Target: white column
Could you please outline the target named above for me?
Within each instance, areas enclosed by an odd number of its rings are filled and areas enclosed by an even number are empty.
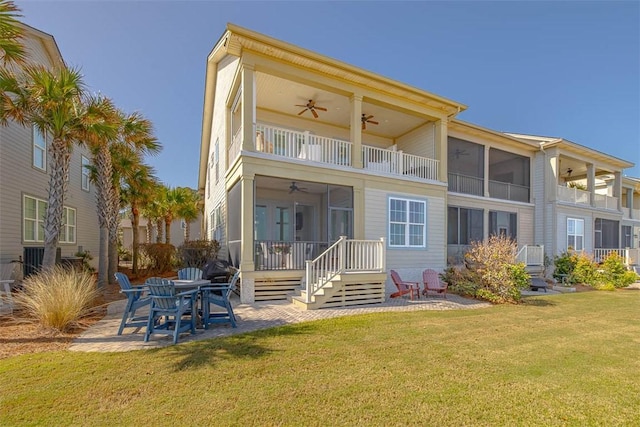
[[[590,195],[590,203],[593,208],[596,204],[595,197],[595,166],[589,163],[587,166],[587,189]]]
[[[241,237],[241,262],[240,266],[241,272],[255,271],[254,260],[254,238],[253,234],[254,222],[254,176],[250,175],[245,175],[241,177]],[[254,302],[255,298],[253,286],[246,286],[243,279],[241,290],[241,302],[248,303]]]
[[[483,170],[484,168],[483,175],[483,197],[490,197],[489,184],[489,167],[490,161],[489,163],[490,147],[486,145],[484,147],[484,161]]]
[[[435,127],[435,137],[434,144],[435,158],[439,161],[438,172],[438,180],[442,182],[448,182],[448,160],[447,156],[448,138],[447,120],[437,120],[434,125]]]
[[[256,108],[255,85],[255,72],[252,65],[244,63],[241,67],[242,93],[241,119],[243,128],[242,132],[243,136],[242,146],[242,150],[249,151],[255,151],[256,123]]]
[[[614,177],[613,196],[617,198],[617,210],[620,211],[622,210],[622,176],[620,171],[614,173]]]
[[[362,115],[362,95],[353,94],[350,99],[350,138],[352,145],[352,167],[357,168],[363,168],[362,151],[362,131],[361,129],[362,123],[361,119]]]

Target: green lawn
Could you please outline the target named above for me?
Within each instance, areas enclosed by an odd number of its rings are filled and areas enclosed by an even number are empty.
[[[156,350],[114,354],[94,354],[61,352],[30,355],[0,360],[0,425],[391,425],[608,425],[640,425],[640,291],[623,290],[534,297],[521,306],[498,306],[479,310],[435,312],[431,311],[364,315],[288,326],[233,337],[197,342]]]

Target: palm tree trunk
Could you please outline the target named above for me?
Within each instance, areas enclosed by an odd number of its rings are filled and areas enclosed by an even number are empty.
[[[167,218],[165,218],[165,242],[166,244],[170,244],[171,242],[170,231],[171,233],[171,219]]]
[[[62,223],[63,209],[68,180],[71,151],[64,142],[58,140],[54,140],[50,147],[49,164],[50,171],[48,203],[44,222],[45,236],[44,247],[45,245],[42,267],[46,269],[52,268],[56,262],[56,255]]]
[[[120,198],[120,194],[119,183],[112,185],[111,198],[109,202],[109,251],[108,274],[108,279],[109,283],[116,283],[115,274],[118,269],[118,238],[119,220]]]
[[[109,234],[111,225],[109,212],[110,208],[109,201],[111,200],[113,188],[112,183],[112,176],[113,172],[111,158],[107,144],[103,144],[99,148],[94,157],[94,163],[97,170],[96,189],[96,206],[100,231],[99,255],[98,264],[98,287],[103,288],[109,281],[108,276],[109,254]]]
[[[184,238],[185,242],[189,242],[190,240],[190,222],[186,220],[185,221],[185,227]]]
[[[133,237],[132,248],[132,274],[137,274],[138,253],[139,239],[139,233],[138,229],[139,225],[139,212],[137,206],[133,205],[131,207],[132,233]]]
[[[156,228],[157,232],[156,239],[156,243],[162,243],[163,237],[163,231],[162,233],[164,223],[163,219],[158,219],[156,223]]]

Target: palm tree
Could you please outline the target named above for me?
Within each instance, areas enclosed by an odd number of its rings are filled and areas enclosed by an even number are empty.
[[[13,1],[0,0],[0,60],[5,66],[11,62],[21,64],[26,61],[26,52],[21,40],[23,36],[22,29],[17,18],[22,16],[19,9]]]
[[[127,206],[130,216],[132,224],[133,241],[132,246],[132,273],[137,274],[139,247],[139,226],[140,216],[146,205],[152,202],[157,181],[153,174],[153,168],[143,163],[140,153],[131,150],[130,155],[118,160],[122,160],[130,163],[126,166],[129,172],[123,176],[121,193],[122,205]],[[120,168],[125,165],[123,163],[115,168]],[[136,161],[130,161],[135,157]]]
[[[119,130],[118,145],[129,148],[131,151],[130,158],[133,164],[138,163],[138,155],[155,154],[160,151],[161,146],[153,134],[153,126],[151,122],[143,117],[140,113],[136,112],[127,115],[120,113],[120,121],[121,125]],[[121,197],[120,193],[121,189],[122,181],[127,175],[136,169],[133,167],[124,167],[115,171],[113,179],[113,193],[111,194],[109,215],[111,219],[109,233],[109,246],[110,250],[109,265],[109,272],[108,276],[110,281],[114,280],[115,274],[117,270],[117,253],[119,214],[121,206]]]
[[[110,146],[115,143],[120,123],[118,112],[111,100],[102,96],[92,96],[87,100],[85,120],[86,132],[84,136],[84,141],[89,147],[92,153],[92,159],[93,165],[91,177],[96,185],[96,206],[100,231],[99,238],[98,281],[98,287],[104,287],[108,281],[109,249],[109,232],[113,219],[110,214],[109,200],[113,198],[113,187],[112,182],[113,170]]]
[[[0,69],[0,124],[6,124],[10,118],[23,125],[33,125],[51,140],[48,150],[49,183],[48,202],[44,223],[45,234],[43,268],[54,267],[56,254],[62,222],[63,205],[67,187],[70,161],[73,144],[82,140],[84,132],[83,115],[84,111],[82,99],[86,88],[78,70],[64,66],[48,69],[38,64],[24,67],[24,73],[16,74],[5,68]]]
[[[178,189],[184,193],[184,202],[177,208],[177,215],[185,221],[184,240],[187,243],[190,239],[190,223],[198,218],[200,211],[200,197],[197,191],[190,188],[185,187]]]

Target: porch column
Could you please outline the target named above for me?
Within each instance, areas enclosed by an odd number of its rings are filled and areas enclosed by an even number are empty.
[[[595,195],[595,168],[594,164],[588,163],[587,166],[587,189],[590,195],[590,205],[594,208],[596,204]]]
[[[254,238],[253,234],[254,224],[254,175],[243,175],[240,182],[241,188],[241,210],[240,214],[241,218],[241,261],[240,266],[241,272],[249,272],[255,270],[254,261]],[[245,280],[243,279],[240,298],[243,303],[249,303],[254,302],[254,291],[253,286],[245,286]],[[248,282],[247,285],[252,285]]]
[[[354,215],[353,213],[354,218],[365,218],[365,201],[363,188],[360,186],[354,186],[353,189]],[[354,220],[353,229],[355,239],[366,239],[364,221],[358,221]]]
[[[434,151],[435,157],[439,162],[438,167],[438,180],[445,183],[448,182],[448,157],[447,155],[448,139],[447,119],[436,120],[435,125]]]
[[[256,101],[255,78],[255,71],[252,64],[243,63],[241,67],[242,93],[241,119],[243,128],[242,132],[243,136],[242,141],[242,150],[249,151],[255,151],[256,123]]]
[[[546,192],[547,202],[553,202],[557,200],[559,181],[558,182],[560,173],[559,168],[559,155],[557,149],[554,148],[546,151],[546,157],[547,163],[545,166],[545,172],[544,181],[546,188]]]
[[[484,149],[483,182],[483,197],[490,197],[489,184],[489,161],[490,147],[485,144]]]
[[[629,210],[629,218],[632,219],[636,219],[638,218],[634,218],[633,209],[633,193],[634,189],[632,188],[627,188],[626,197],[627,198],[626,202],[626,206]]]
[[[619,171],[614,173],[614,177],[613,196],[617,198],[617,209],[618,211],[622,211],[622,179],[621,172]]]
[[[363,168],[362,151],[362,128],[361,130],[362,123],[361,119],[362,115],[362,101],[363,97],[361,95],[353,94],[350,99],[351,114],[350,119],[350,138],[352,145],[352,167],[357,168]]]

